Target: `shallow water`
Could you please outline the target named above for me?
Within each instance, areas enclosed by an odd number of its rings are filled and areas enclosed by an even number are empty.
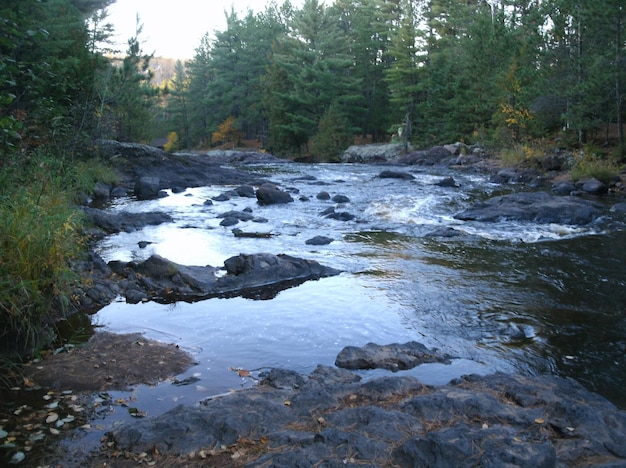
[[[573,377],[625,408],[626,400],[619,388],[626,383],[626,371],[622,370],[626,345],[626,235],[620,222],[608,220],[586,227],[509,222],[491,223],[461,222],[452,216],[478,200],[524,187],[491,185],[482,174],[414,171],[415,181],[377,178],[383,167],[352,165],[293,165],[261,166],[272,180],[293,191],[294,203],[262,207],[254,199],[236,198],[206,206],[204,201],[229,189],[222,187],[196,188],[155,201],[118,200],[111,210],[166,210],[174,217],[175,223],[107,237],[99,246],[105,260],[141,260],[155,253],[182,264],[221,266],[226,258],[241,253],[284,253],[311,259],[345,271],[340,276],[307,283],[280,293],[273,300],[213,299],[192,304],[163,305],[114,303],[94,316],[95,323],[116,332],[143,332],[149,337],[178,343],[193,353],[200,364],[188,372],[201,376],[198,385],[206,395],[223,392],[243,384],[231,368],[287,367],[307,374],[318,364],[331,364],[343,346],[416,340],[459,358],[453,366],[434,366],[421,376],[429,383],[445,383],[453,374],[494,372],[553,373]],[[266,218],[268,222],[240,222],[236,227],[248,232],[272,232],[270,239],[234,238],[231,227],[220,227],[220,213],[251,208],[255,216]],[[357,215],[354,221],[344,222],[323,218],[318,213],[329,207]],[[445,226],[471,235],[459,238],[430,238],[426,234]],[[321,190],[350,197],[350,202],[340,205],[315,198]],[[330,245],[315,247],[304,242],[317,234],[335,239]],[[451,174],[460,188],[442,188],[433,184]],[[136,245],[139,240],[153,242],[143,250]]]
[[[486,176],[468,173],[414,172],[415,181],[376,178],[382,167],[351,165],[283,165],[259,167],[274,181],[293,190],[294,204],[260,207],[255,199],[237,198],[207,206],[204,201],[229,189],[224,187],[201,187],[155,201],[118,200],[108,209],[136,211],[162,210],[172,214],[174,223],[108,236],[98,247],[105,260],[143,260],[155,253],[181,264],[221,266],[226,258],[243,253],[284,253],[317,261],[344,271],[340,276],[308,282],[283,291],[269,301],[236,298],[167,305],[152,303],[131,305],[118,300],[92,317],[93,325],[116,333],[142,332],[146,337],[177,344],[192,354],[198,363],[178,378],[194,376],[199,380],[185,387],[165,382],[154,387],[139,386],[132,392],[112,392],[112,398],[132,398],[135,406],[153,417],[180,403],[195,404],[203,398],[254,385],[260,371],[279,366],[307,374],[319,364],[333,365],[337,353],[346,345],[383,344],[415,340],[455,357],[451,365],[428,364],[406,372],[429,384],[442,384],[463,374],[495,372],[547,373],[572,377],[626,409],[626,375],[626,232],[621,221],[608,219],[587,228],[507,222],[481,223],[456,221],[453,216],[479,199],[524,188],[516,186],[503,187],[488,183]],[[219,213],[251,207],[255,216],[267,218],[267,222],[240,222],[236,227],[244,231],[273,233],[271,238],[235,238],[230,227],[220,227]],[[80,437],[81,447],[95,446],[103,432],[132,419],[123,410],[103,415],[97,429]],[[329,207],[357,215],[354,221],[344,222],[323,218],[318,213]],[[440,227],[454,228],[469,236],[435,239],[426,235]],[[321,190],[350,197],[350,202],[342,205],[316,199]],[[328,236],[335,240],[328,246],[307,246],[304,241],[317,235]],[[433,184],[451,174],[460,188],[442,188]],[[362,371],[365,378],[381,375],[387,371]],[[238,369],[251,370],[251,375],[241,378]],[[138,248],[138,241],[151,242],[145,249]],[[75,442],[69,442],[69,450],[78,450]]]

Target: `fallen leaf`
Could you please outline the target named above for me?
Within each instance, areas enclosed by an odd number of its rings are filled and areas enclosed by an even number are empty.
[[[49,413],[46,419],[46,423],[50,424],[55,422],[59,419],[59,415],[56,413],[52,412],[50,413]]]
[[[291,406],[291,404],[292,404],[290,400],[286,400],[282,403],[286,406]]]
[[[542,424],[546,421],[545,420],[541,418],[538,418],[533,421],[538,424]]]

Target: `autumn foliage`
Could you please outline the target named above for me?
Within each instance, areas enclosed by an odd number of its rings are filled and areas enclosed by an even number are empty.
[[[235,124],[235,118],[232,116],[228,116],[223,122],[219,124],[218,128],[219,129],[212,134],[212,139],[213,143],[221,143],[230,145],[234,148],[238,144],[242,137],[242,132],[238,130]]]

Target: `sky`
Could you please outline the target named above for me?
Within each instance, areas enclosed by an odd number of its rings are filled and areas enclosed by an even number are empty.
[[[107,20],[115,26],[117,47],[122,53],[126,50],[128,38],[134,36],[137,13],[144,28],[141,35],[143,53],[149,54],[153,52],[155,56],[183,59],[193,58],[195,49],[203,36],[216,30],[222,31],[226,28],[225,11],[230,12],[232,7],[240,17],[244,17],[249,9],[255,12],[263,11],[270,0],[189,0],[116,0],[116,2],[108,7],[109,16]],[[292,0],[294,6],[300,6],[304,1]],[[284,2],[278,0],[279,5]]]

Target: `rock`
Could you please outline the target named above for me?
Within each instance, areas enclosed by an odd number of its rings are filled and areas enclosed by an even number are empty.
[[[307,245],[313,245],[318,246],[330,244],[333,240],[334,239],[328,237],[322,236],[316,236],[312,238],[305,241],[306,246]]]
[[[294,201],[289,193],[281,190],[271,184],[263,184],[256,192],[256,196],[258,203],[262,205],[283,204],[289,203]]]
[[[158,212],[150,212],[132,213],[123,211],[118,213],[92,208],[82,208],[94,225],[107,233],[130,232],[138,230],[149,225],[157,225],[173,221],[172,217],[166,213]]]
[[[350,213],[346,212],[336,212],[334,208],[330,207],[320,213],[320,216],[341,221],[350,221],[356,218],[356,216]]]
[[[213,201],[217,201],[219,202],[226,201],[230,200],[230,196],[224,193],[221,194],[211,198]]]
[[[570,195],[575,192],[576,192],[577,188],[573,182],[569,181],[560,181],[553,184],[551,190],[553,194],[560,195]]]
[[[503,220],[531,221],[543,224],[552,224],[584,225],[591,223],[603,214],[603,206],[594,202],[571,196],[554,196],[544,192],[521,192],[507,195],[494,197],[479,203],[461,213],[454,216],[458,220],[492,222]]]
[[[330,198],[331,198],[329,193],[325,191],[320,191],[316,196],[317,199],[322,200],[330,200]]]
[[[435,146],[428,150],[424,151],[416,151],[400,158],[397,162],[400,164],[409,165],[432,166],[436,165],[441,166],[445,166],[455,164],[457,161],[457,157],[444,147],[440,146]]]
[[[341,161],[345,163],[371,163],[391,161],[396,160],[405,154],[405,144],[372,144],[370,145],[357,145],[351,146],[341,155]]]
[[[421,343],[415,342],[409,342],[402,344],[393,344],[381,346],[374,343],[369,343],[362,347],[348,346],[342,349],[336,359],[335,364],[338,367],[348,369],[371,369],[380,368],[395,371],[410,369],[424,363],[430,363],[434,362],[449,363],[449,359],[444,356],[438,356],[436,352],[429,349]]]
[[[124,197],[128,195],[128,194],[127,190],[123,187],[115,187],[111,189],[110,196],[115,198]]]
[[[184,193],[186,190],[186,188],[185,187],[175,186],[171,188],[172,192],[172,193],[176,194],[180,193]]]
[[[350,201],[349,197],[339,194],[332,197],[332,201],[339,204],[342,203],[349,203]]]
[[[559,466],[587,466],[590,460],[601,460],[604,466],[623,466],[626,453],[623,436],[626,432],[626,414],[604,399],[587,391],[573,380],[547,376],[526,377],[514,375],[465,376],[442,386],[428,387],[410,376],[385,377],[361,381],[355,374],[325,366],[319,366],[309,377],[288,370],[274,369],[265,375],[257,387],[205,400],[199,405],[179,406],[155,418],[146,418],[114,430],[107,434],[116,451],[138,454],[151,451],[176,457],[211,447],[228,447],[228,463],[233,453],[239,453],[241,464],[249,467],[272,466],[425,466],[438,467],[461,466],[513,466],[533,468]]]
[[[136,197],[143,200],[154,199],[159,197],[159,192],[161,188],[160,183],[160,179],[156,177],[143,176],[135,183],[134,190]]]
[[[386,170],[381,172],[378,176],[380,178],[388,178],[401,179],[412,180],[416,178],[411,174],[406,172],[405,172]]]
[[[446,177],[435,183],[434,185],[442,187],[451,188],[458,188],[459,186],[456,182],[452,177]]]
[[[109,262],[109,267],[124,281],[123,286],[127,302],[133,303],[145,300],[152,300],[163,303],[170,303],[178,300],[187,301],[194,301],[216,297],[226,297],[245,296],[253,291],[256,297],[265,291],[274,294],[281,290],[309,280],[314,280],[339,274],[339,270],[321,265],[317,262],[284,255],[262,254],[241,255],[227,259],[224,264],[227,275],[216,274],[220,269],[210,266],[188,266],[177,264],[157,255],[153,255],[143,262]],[[122,281],[118,279],[120,286]]]
[[[436,237],[447,238],[451,238],[463,236],[467,235],[463,232],[453,228],[454,227],[440,227],[426,234],[425,233],[425,237],[435,238]]]
[[[111,186],[107,184],[101,182],[97,182],[94,187],[93,194],[94,198],[109,198],[111,195]]]
[[[244,221],[249,221],[254,219],[254,215],[249,212],[245,211],[236,211],[232,210],[234,211],[230,211],[219,214],[217,217],[226,219],[227,218],[233,218],[237,220]]]
[[[594,194],[602,194],[608,192],[608,187],[602,182],[594,178],[586,181],[582,186],[582,190],[587,193]]]
[[[255,198],[256,194],[255,193],[254,187],[253,187],[249,185],[242,185],[235,189],[235,191],[240,197],[251,198]]]
[[[220,226],[227,227],[235,225],[239,223],[239,219],[235,217],[226,216],[220,223]]]

